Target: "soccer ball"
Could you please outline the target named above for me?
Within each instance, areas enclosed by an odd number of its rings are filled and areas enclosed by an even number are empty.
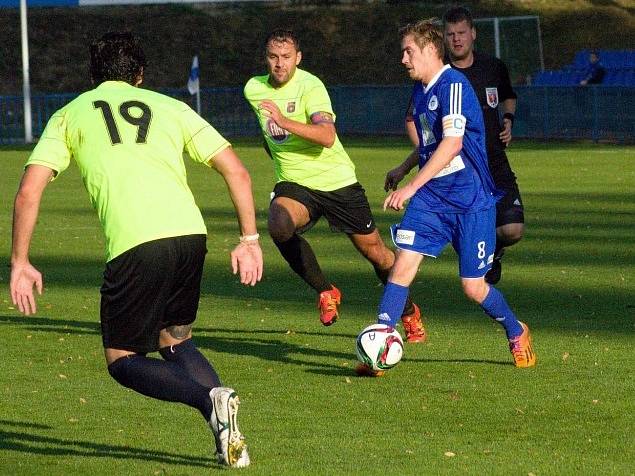
[[[372,324],[361,331],[356,340],[356,351],[359,361],[367,365],[374,371],[380,371],[389,369],[393,367],[401,360],[403,352],[403,342],[401,336],[398,331],[384,324]]]

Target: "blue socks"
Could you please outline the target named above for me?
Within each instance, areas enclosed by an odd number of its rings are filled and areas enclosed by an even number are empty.
[[[489,291],[484,301],[480,304],[485,313],[497,321],[504,327],[508,340],[522,335],[523,330],[513,311],[512,311],[501,292],[492,286],[489,286]],[[401,317],[408,295],[409,289],[405,286],[398,285],[389,281],[385,286],[378,312],[378,323],[387,325],[394,328]]]
[[[391,282],[387,282],[384,289],[378,312],[378,323],[387,325],[394,328],[401,317],[409,294],[409,288]]]
[[[480,305],[486,314],[493,318],[503,326],[506,332],[508,340],[522,335],[523,330],[515,315],[507,303],[501,292],[491,285],[489,287],[489,292],[486,297]]]

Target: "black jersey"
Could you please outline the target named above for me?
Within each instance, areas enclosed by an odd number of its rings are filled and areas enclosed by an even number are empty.
[[[502,126],[498,108],[499,104],[505,100],[517,98],[510,81],[508,70],[504,63],[498,58],[474,51],[474,57],[472,65],[466,68],[460,68],[450,63],[452,67],[463,73],[469,80],[478,98],[483,114],[486,134],[487,155],[491,157],[504,150],[505,146],[498,136],[502,130]]]

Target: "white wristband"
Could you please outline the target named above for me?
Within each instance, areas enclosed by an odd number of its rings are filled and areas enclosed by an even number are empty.
[[[257,232],[256,234],[250,235],[244,235],[239,237],[239,242],[242,243],[250,242],[258,240],[260,235]]]

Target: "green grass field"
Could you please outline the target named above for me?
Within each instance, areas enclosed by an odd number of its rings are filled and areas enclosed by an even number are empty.
[[[253,465],[244,474],[280,475],[486,474],[551,475],[635,474],[635,377],[635,148],[587,144],[515,143],[509,152],[524,196],[527,227],[525,239],[506,254],[500,286],[520,318],[530,325],[538,358],[536,369],[514,369],[502,330],[461,295],[455,255],[450,248],[437,261],[425,261],[411,292],[426,316],[429,340],[425,345],[407,345],[403,361],[380,380],[354,377],[354,339],[359,330],[373,321],[381,290],[371,269],[344,236],[331,233],[322,221],[307,234],[327,275],[344,293],[341,321],[329,329],[319,325],[313,293],[286,266],[269,238],[264,236],[265,276],[256,288],[243,288],[231,273],[227,254],[237,240],[237,225],[221,178],[203,167],[189,166],[189,179],[209,228],[208,253],[195,340],[228,385],[241,394],[241,427],[248,440]],[[35,317],[20,317],[7,294],[12,202],[28,149],[0,149],[0,331],[0,475],[201,475],[223,470],[212,459],[212,437],[197,412],[187,407],[151,400],[119,386],[106,373],[99,332],[99,289],[103,269],[104,239],[74,165],[47,189],[32,246],[32,261],[44,274],[46,288]],[[405,141],[394,139],[344,140],[367,191],[383,236],[400,215],[381,211],[383,177],[408,151]],[[273,179],[271,164],[255,142],[237,142],[237,150],[253,174],[261,234],[266,235],[266,210]]]

